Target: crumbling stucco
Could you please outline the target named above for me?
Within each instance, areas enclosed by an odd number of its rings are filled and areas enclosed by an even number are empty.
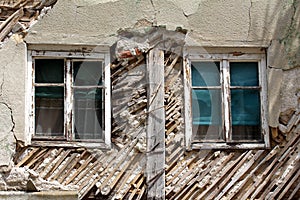
[[[16,142],[13,134],[14,127],[15,125],[13,120],[12,111],[10,107],[6,104],[0,102],[0,125],[1,123],[0,130],[0,171],[6,171],[10,169],[12,165],[12,159],[15,152],[15,150]]]

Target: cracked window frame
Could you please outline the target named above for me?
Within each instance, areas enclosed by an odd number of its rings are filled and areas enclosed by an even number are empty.
[[[203,49],[191,48],[185,50],[184,57],[184,79],[185,113],[185,125],[186,147],[189,149],[239,149],[270,148],[270,143],[266,109],[267,109],[266,61],[265,49],[251,48],[211,48]]]
[[[40,51],[30,50],[28,53],[28,83],[29,93],[28,102],[30,105],[28,111],[29,117],[27,122],[28,126],[27,132],[29,143],[34,145],[77,146],[82,146],[94,148],[101,148],[108,149],[111,145],[111,121],[110,96],[111,92],[110,83],[110,57],[108,51],[96,53],[85,53],[73,51],[66,52],[54,51]]]

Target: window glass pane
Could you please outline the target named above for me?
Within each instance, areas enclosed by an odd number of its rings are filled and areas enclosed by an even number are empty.
[[[219,86],[220,84],[220,63],[218,62],[192,62],[191,69],[192,67],[192,86]]]
[[[100,61],[76,61],[74,62],[73,63],[73,75],[74,85],[79,86],[98,85],[102,85],[102,62]]]
[[[103,116],[102,95],[102,89],[97,88],[89,89],[80,89],[74,88],[74,113],[75,139],[102,139]]]
[[[260,103],[259,90],[231,90],[231,103],[232,125],[232,135],[233,139],[261,139],[260,124]]]
[[[63,99],[64,97],[64,87],[35,87],[35,95],[36,97],[51,98]]]
[[[64,136],[64,104],[63,93],[64,95],[63,87],[36,87],[35,104],[35,136]],[[56,94],[50,94],[52,90]],[[47,90],[47,95],[43,92]]]
[[[231,86],[257,86],[259,85],[258,72],[258,63],[256,62],[231,62],[230,65],[230,78]]]
[[[192,90],[192,112],[193,120],[192,118],[193,127],[193,131],[194,139],[200,139],[202,140],[207,139],[223,139],[222,131],[222,127],[221,94],[220,90],[206,90],[200,89],[202,90]]]
[[[35,62],[35,82],[38,83],[64,83],[64,60],[62,59],[36,59]]]

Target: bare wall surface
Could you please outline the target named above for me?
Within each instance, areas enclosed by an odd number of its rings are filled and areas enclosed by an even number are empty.
[[[0,127],[1,133],[9,134],[10,136],[14,134],[18,139],[24,139],[25,126],[24,121],[25,123],[25,74],[26,65],[25,56],[26,48],[24,43],[16,44],[13,40],[9,40],[9,41],[5,43],[4,47],[0,49],[0,106],[1,120]]]

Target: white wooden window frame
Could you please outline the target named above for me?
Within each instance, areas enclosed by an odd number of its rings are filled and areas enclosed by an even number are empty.
[[[28,50],[27,57],[27,85],[26,87],[28,92],[26,100],[26,108],[25,112],[27,117],[25,122],[26,126],[26,144],[45,146],[51,145],[56,146],[82,146],[90,148],[97,148],[106,149],[111,148],[111,92],[110,69],[110,55],[108,51],[93,53],[86,53],[71,51],[67,52],[51,51],[42,51]],[[104,125],[102,133],[103,135],[103,140],[96,141],[80,141],[72,140],[72,132],[74,125],[71,113],[73,108],[72,81],[71,62],[80,60],[85,60],[100,61],[103,63],[104,79],[103,91],[104,97],[104,112],[103,117],[104,121]],[[64,88],[65,86],[64,105],[64,134],[67,141],[51,141],[46,139],[44,140],[33,140],[35,132],[35,83],[34,59],[64,59],[65,63]]]
[[[220,49],[210,49],[207,51],[202,49],[200,50],[196,48],[192,49],[187,48],[184,52],[183,66],[184,78],[184,93],[185,105],[184,109],[185,121],[185,144],[187,149],[241,149],[270,148],[270,144],[269,131],[267,119],[267,96],[266,61],[266,53],[260,49],[249,49],[245,48],[239,49],[232,48],[228,49],[224,48]],[[222,118],[222,125],[225,137],[225,142],[196,142],[192,140],[192,97],[191,63],[197,61],[218,61],[222,66],[220,79],[221,83],[222,107],[222,112],[224,116]],[[258,66],[260,95],[261,127],[261,133],[263,137],[263,143],[255,142],[251,141],[235,142],[231,140],[230,104],[229,106],[230,98],[230,80],[229,63],[232,62],[258,62]]]

